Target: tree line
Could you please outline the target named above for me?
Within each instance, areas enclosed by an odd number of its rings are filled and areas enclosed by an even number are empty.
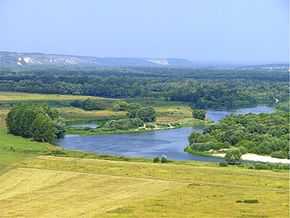
[[[285,71],[237,70],[184,69],[134,68],[117,68],[115,69],[98,69],[90,71],[46,70],[40,71],[34,70],[19,72],[4,71],[0,72],[0,91],[18,91],[27,92],[67,94],[97,96],[119,98],[151,97],[164,99],[172,101],[182,101],[191,103],[194,108],[232,109],[240,107],[253,106],[257,104],[274,104],[277,100],[282,101],[287,100],[288,94],[288,75]],[[91,108],[96,106],[86,104],[81,107],[87,108]]]

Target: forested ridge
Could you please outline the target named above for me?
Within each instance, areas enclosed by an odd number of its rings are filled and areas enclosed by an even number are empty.
[[[282,101],[287,100],[288,94],[288,72],[280,70],[271,71],[267,70],[240,70],[226,69],[222,70],[204,69],[142,68],[105,68],[92,71],[50,69],[42,70],[16,71],[4,71],[0,72],[0,91],[14,91],[44,93],[51,93],[98,96],[118,98],[152,97],[157,98],[162,98],[168,100],[190,102],[194,108],[234,108],[250,106],[261,104],[274,104],[277,100]]]

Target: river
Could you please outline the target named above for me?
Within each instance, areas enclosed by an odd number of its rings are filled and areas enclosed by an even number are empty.
[[[210,162],[219,162],[223,160],[215,157],[207,157],[189,154],[183,151],[188,142],[189,135],[194,131],[201,131],[201,129],[193,128],[180,128],[178,129],[173,129],[156,131],[139,133],[102,135],[90,136],[67,135],[62,139],[58,141],[59,145],[67,149],[78,150],[98,153],[99,154],[105,154],[132,157],[140,157],[151,158],[162,155],[166,155],[170,160],[194,160]],[[216,122],[228,115],[232,113],[238,114],[255,113],[255,114],[262,113],[271,113],[274,109],[264,106],[256,106],[258,107],[240,109],[235,111],[218,111],[208,110],[208,118]]]

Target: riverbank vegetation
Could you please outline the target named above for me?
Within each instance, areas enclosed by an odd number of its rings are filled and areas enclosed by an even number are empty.
[[[243,154],[248,153],[252,153],[264,155],[270,155],[276,158],[289,158],[289,112],[276,112],[271,114],[261,114],[257,115],[253,114],[241,115],[233,115],[227,117],[218,123],[209,127],[202,133],[193,132],[189,138],[189,148],[185,150],[191,152],[195,151],[208,152],[225,152],[234,148],[239,150]]]

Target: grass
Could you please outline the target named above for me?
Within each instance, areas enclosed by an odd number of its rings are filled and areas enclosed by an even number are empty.
[[[1,217],[119,217],[181,217],[210,217],[288,217],[289,201],[289,171],[276,172],[263,170],[258,171],[235,167],[219,167],[213,163],[202,163],[190,161],[155,164],[148,160],[138,159],[130,159],[118,157],[100,156],[88,153],[65,151],[52,145],[37,142],[7,134],[6,129],[0,129],[0,205]],[[50,154],[62,155],[67,157],[57,157]]]
[[[105,98],[97,97],[84,96],[76,95],[68,95],[48,94],[40,94],[32,93],[12,92],[0,92],[0,102],[19,101],[23,102],[26,101],[57,101],[76,100],[84,100],[88,98],[99,99],[103,99]]]
[[[24,138],[8,134],[7,135],[7,130],[3,128],[0,128],[0,175],[8,166],[8,168],[12,166],[13,164],[23,160],[27,158],[31,158],[36,156],[42,154],[52,151],[57,150],[58,148],[52,145],[45,143],[40,143],[32,141],[29,139],[24,139]]]

